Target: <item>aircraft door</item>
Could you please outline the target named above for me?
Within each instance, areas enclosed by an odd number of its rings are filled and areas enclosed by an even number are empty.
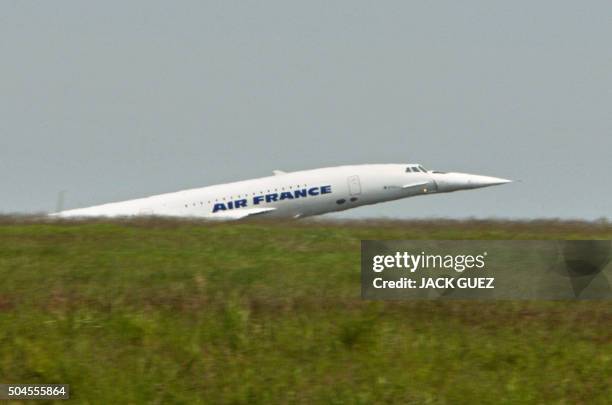
[[[359,176],[355,175],[353,176],[348,177],[347,181],[348,183],[349,193],[352,197],[353,196],[361,194],[361,186]]]

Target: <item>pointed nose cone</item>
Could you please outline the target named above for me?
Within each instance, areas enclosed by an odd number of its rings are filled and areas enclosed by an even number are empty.
[[[468,175],[468,188],[478,188],[499,185],[508,183],[512,182],[511,180],[500,178],[488,176],[474,175]]]
[[[511,180],[496,177],[459,173],[434,173],[432,176],[437,186],[438,192],[448,192],[462,190],[466,190],[491,186],[505,184],[511,182]]]

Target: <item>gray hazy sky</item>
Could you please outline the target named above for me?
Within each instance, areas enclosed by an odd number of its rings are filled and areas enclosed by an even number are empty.
[[[428,168],[482,174],[524,180],[520,183],[475,191],[416,198],[348,211],[343,217],[552,217],[593,219],[612,216],[611,165],[612,129],[612,1],[426,2],[230,1],[100,1],[1,1],[0,6],[0,212],[29,212],[54,210],[59,190],[67,190],[65,209],[268,175],[273,169],[294,170],[353,163],[420,162]]]

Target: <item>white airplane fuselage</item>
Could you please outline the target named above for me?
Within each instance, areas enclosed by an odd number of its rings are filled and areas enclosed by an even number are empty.
[[[290,172],[277,172],[272,176],[157,195],[149,197],[64,211],[51,215],[62,218],[154,216],[195,217],[214,219],[237,219],[255,216],[282,218],[298,218],[345,210],[362,206],[421,195],[470,189],[508,183],[508,180],[493,177],[455,173],[445,173],[425,170],[419,164],[363,164]]]

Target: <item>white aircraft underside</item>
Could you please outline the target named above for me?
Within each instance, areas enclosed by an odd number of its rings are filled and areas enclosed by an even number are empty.
[[[273,176],[157,195],[149,197],[58,212],[51,216],[66,218],[99,217],[163,216],[176,217],[193,217],[228,220],[255,216],[285,218],[298,218],[345,210],[361,206],[415,196],[477,188],[508,183],[507,179],[459,173],[447,173],[425,170],[420,164],[364,164],[316,169],[286,173],[281,171],[275,171]]]

